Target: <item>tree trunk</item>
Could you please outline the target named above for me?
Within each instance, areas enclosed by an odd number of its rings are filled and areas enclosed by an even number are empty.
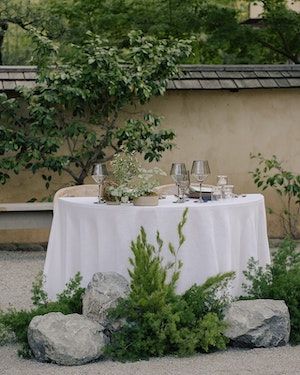
[[[5,35],[8,29],[8,22],[5,20],[0,20],[0,65],[3,65],[3,51],[4,41]]]

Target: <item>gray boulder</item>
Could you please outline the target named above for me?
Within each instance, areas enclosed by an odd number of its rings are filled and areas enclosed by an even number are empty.
[[[225,335],[230,339],[233,346],[244,347],[273,347],[287,344],[289,340],[290,328],[290,319],[288,309],[284,301],[263,299],[259,299],[255,300],[244,300],[233,302],[225,314],[225,321],[228,325]]]
[[[81,365],[96,360],[103,354],[103,350],[107,340],[106,336],[102,332],[103,328],[101,325],[86,318],[81,315],[76,314],[64,315],[59,312],[34,317],[31,322],[28,329],[28,341],[31,349],[37,360],[44,362],[54,362],[60,365]]]
[[[126,279],[118,273],[113,272],[101,273],[94,273],[92,280],[87,287],[83,299],[83,315],[99,323],[110,330],[115,330],[121,327],[122,322],[114,322],[113,326],[110,325],[107,317],[108,309],[116,307],[120,299],[127,297],[130,291],[129,285]]]

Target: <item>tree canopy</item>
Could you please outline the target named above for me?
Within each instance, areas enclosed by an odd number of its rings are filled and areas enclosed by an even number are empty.
[[[142,154],[147,161],[159,160],[164,151],[172,148],[175,135],[172,130],[160,129],[160,118],[151,113],[145,112],[139,107],[139,113],[131,114],[128,107],[147,103],[152,97],[164,94],[168,80],[179,72],[176,64],[190,53],[191,49],[189,40],[159,40],[155,37],[145,36],[138,32],[131,32],[128,37],[129,45],[125,48],[110,46],[109,42],[89,32],[83,45],[72,45],[73,52],[66,56],[60,54],[60,49],[47,39],[36,36],[39,47],[37,53],[40,58],[37,86],[31,89],[20,89],[20,96],[16,98],[8,98],[5,93],[0,95],[0,183],[5,184],[12,173],[17,173],[24,168],[34,173],[40,170],[48,188],[53,173],[68,174],[73,184],[82,184],[90,173],[92,165],[97,162],[105,162],[112,159],[114,154],[124,150]],[[124,119],[120,123],[119,116],[125,107]]]
[[[25,64],[29,63],[32,50],[30,31],[34,28],[53,40],[60,42],[65,53],[73,52],[69,44],[83,44],[87,30],[106,38],[113,44],[122,47],[129,45],[128,34],[131,30],[140,30],[145,34],[160,38],[175,37],[179,38],[194,37],[192,57],[186,58],[181,62],[196,63],[283,63],[288,61],[299,63],[300,14],[287,8],[286,0],[263,0],[264,10],[261,21],[254,27],[243,22],[248,16],[247,7],[253,0],[138,0],[26,0],[0,0],[0,49],[3,53],[2,63],[14,63]]]

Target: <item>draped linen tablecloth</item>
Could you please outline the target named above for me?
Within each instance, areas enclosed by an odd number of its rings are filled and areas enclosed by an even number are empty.
[[[165,261],[173,259],[166,248],[169,241],[178,246],[177,226],[185,208],[189,207],[187,221],[183,231],[186,237],[186,241],[180,251],[179,257],[184,262],[177,288],[178,292],[183,292],[195,283],[203,283],[207,277],[228,271],[236,271],[236,276],[232,288],[232,295],[240,295],[244,271],[250,257],[254,257],[263,266],[270,262],[270,257],[267,234],[265,209],[263,196],[259,194],[251,194],[246,196],[227,200],[198,204],[191,200],[182,204],[173,204],[174,198],[170,196],[159,201],[159,205],[154,207],[137,207],[130,205],[113,206],[104,204],[100,205],[93,204],[96,198],[87,197],[73,198],[60,198],[55,208],[44,270],[45,280],[45,289],[51,299],[55,299],[56,295],[64,289],[66,283],[79,271],[83,277],[82,285],[86,286],[96,272],[114,271],[128,279],[129,258],[132,254],[130,248],[131,241],[136,239],[142,225],[144,227],[150,241],[155,243],[157,229],[165,243],[163,254]]]

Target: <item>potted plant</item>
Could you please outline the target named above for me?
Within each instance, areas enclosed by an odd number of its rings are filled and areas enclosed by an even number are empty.
[[[161,175],[166,174],[162,170],[158,168],[148,169],[140,168],[139,173],[133,181],[132,191],[131,192],[131,196],[133,200],[133,204],[137,206],[153,206],[158,205],[158,201],[159,197],[157,193],[154,192],[154,188],[158,186],[159,184],[155,177],[160,174]]]
[[[166,174],[159,168],[147,169],[142,167],[138,160],[133,153],[128,153],[125,152],[115,155],[111,163],[111,178],[109,179],[104,187],[104,198],[108,204],[120,204],[120,202],[125,203],[132,200],[134,205],[143,206],[148,205],[152,206],[158,204],[158,195],[152,190],[160,184],[154,177],[157,175],[162,175]]]

